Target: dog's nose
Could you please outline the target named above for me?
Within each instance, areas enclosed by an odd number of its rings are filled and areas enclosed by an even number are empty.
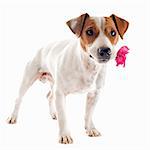
[[[101,58],[102,57],[104,59],[109,59],[110,57],[111,52],[110,48],[106,47],[101,47],[103,48],[99,48],[98,51],[98,52]]]
[[[111,49],[107,47],[105,48],[100,48],[99,51],[100,56],[109,55],[110,55],[111,50],[109,50]]]

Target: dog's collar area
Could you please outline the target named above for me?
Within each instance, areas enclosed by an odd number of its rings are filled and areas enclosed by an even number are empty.
[[[93,59],[95,58],[91,55],[88,56]]]

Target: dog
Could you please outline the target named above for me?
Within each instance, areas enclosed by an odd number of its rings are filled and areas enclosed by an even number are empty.
[[[128,28],[129,24],[126,20],[119,17],[113,14],[108,17],[92,17],[86,13],[81,15],[66,22],[71,31],[76,35],[76,38],[69,40],[67,40],[51,43],[46,47],[40,49],[32,60],[28,62],[26,66],[24,75],[23,80],[20,87],[18,97],[17,97],[14,110],[11,116],[7,120],[9,124],[14,124],[17,120],[18,113],[22,99],[26,92],[33,83],[38,79],[42,81],[48,81],[50,85],[51,89],[47,95],[49,103],[51,117],[58,120],[59,130],[59,143],[66,144],[71,144],[73,141],[69,129],[67,125],[67,121],[65,111],[65,98],[68,94],[78,92],[87,92],[86,108],[85,113],[85,127],[87,135],[93,137],[100,136],[100,132],[96,129],[92,119],[93,112],[96,104],[99,98],[100,92],[104,84],[106,72],[106,66],[108,61],[115,58],[116,54],[115,47],[118,42],[119,38],[123,39],[123,37]]]

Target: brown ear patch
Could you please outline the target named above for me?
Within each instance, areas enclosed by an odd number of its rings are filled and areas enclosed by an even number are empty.
[[[66,22],[66,23],[74,34],[76,34],[79,38],[81,34],[84,27],[84,26],[86,19],[90,16],[86,13],[84,14],[83,14],[80,16],[76,18],[70,20]]]
[[[112,45],[116,45],[118,41],[119,37],[119,35],[117,31],[116,27],[111,17],[103,17],[105,18],[104,29],[104,33],[108,38],[110,41]],[[116,35],[114,36],[111,35],[112,30],[113,31],[115,31]]]
[[[123,36],[127,30],[129,25],[128,21],[125,20],[113,14],[109,17],[111,17],[114,22],[114,23],[121,38],[123,39]]]
[[[96,24],[95,20],[89,17],[89,18],[86,19],[83,30],[81,36],[80,42],[82,47],[85,51],[87,51],[86,48],[86,47],[94,42],[94,41],[98,36],[100,32],[100,30]],[[92,30],[93,33],[90,37],[87,33],[87,30],[90,30],[88,29]]]

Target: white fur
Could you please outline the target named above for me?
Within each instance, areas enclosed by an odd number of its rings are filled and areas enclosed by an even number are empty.
[[[39,50],[37,54],[32,61],[28,63],[25,71],[23,80],[20,88],[18,98],[17,96],[15,107],[13,112],[11,116],[8,120],[9,123],[15,123],[16,121],[21,102],[22,98],[27,90],[39,76],[40,72],[47,72],[51,74],[52,78],[49,78],[49,82],[51,83],[51,88],[48,96],[50,108],[50,112],[53,118],[57,117],[59,125],[59,137],[60,143],[72,143],[72,140],[69,129],[67,125],[65,109],[65,97],[70,93],[88,91],[86,108],[85,115],[85,126],[88,136],[97,136],[101,134],[95,129],[94,124],[92,120],[92,115],[102,87],[103,87],[105,75],[106,68],[106,64],[102,63],[98,63],[95,59],[90,58],[88,54],[82,49],[78,38],[74,40],[69,40],[51,43],[46,47]],[[107,46],[113,49],[113,47],[107,37],[101,32],[100,33],[96,40],[88,48],[90,53],[96,58],[96,51],[99,47],[103,46]],[[94,18],[100,29],[103,25],[103,19]],[[56,109],[55,113],[54,101],[55,102]]]

